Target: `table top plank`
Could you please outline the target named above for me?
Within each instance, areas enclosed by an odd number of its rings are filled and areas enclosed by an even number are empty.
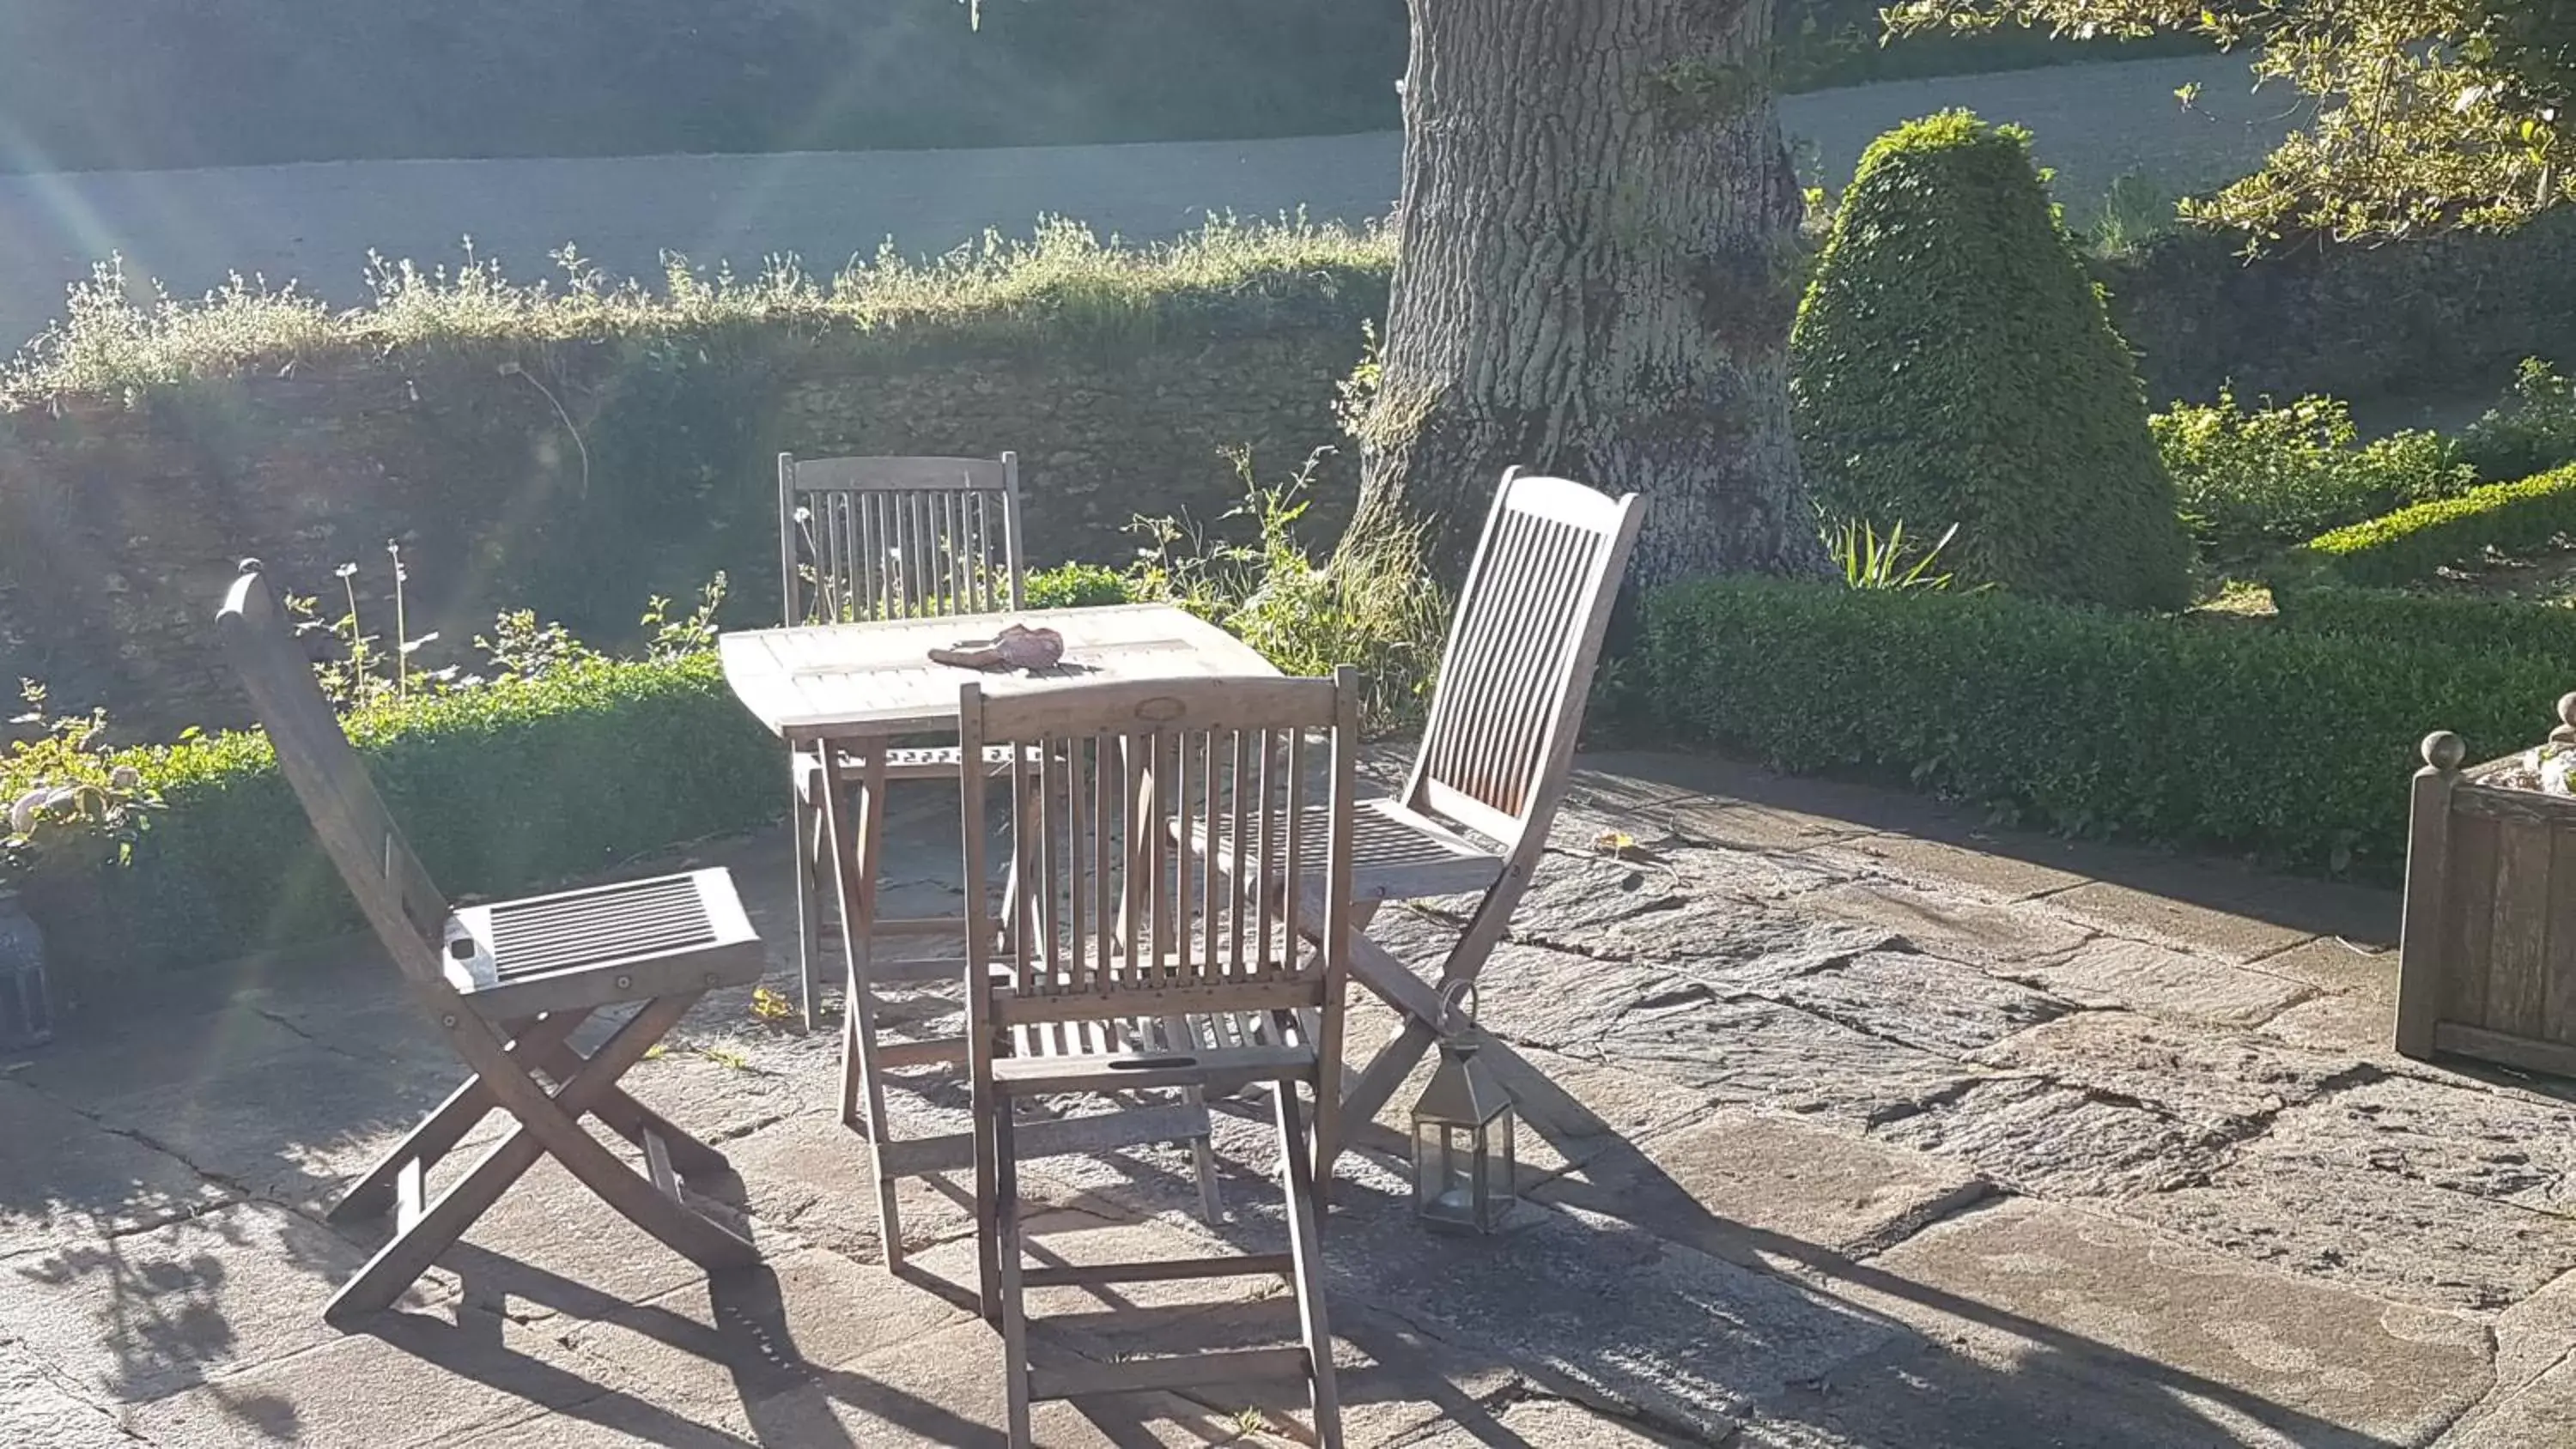
[[[717,641],[723,674],[738,699],[771,731],[794,743],[954,729],[960,684],[975,679],[994,695],[1074,680],[1118,681],[1278,674],[1262,656],[1233,636],[1173,605],[1143,604],[726,632]],[[1057,629],[1066,640],[1062,665],[1036,674],[974,670],[932,663],[927,650],[992,635],[1011,621]]]

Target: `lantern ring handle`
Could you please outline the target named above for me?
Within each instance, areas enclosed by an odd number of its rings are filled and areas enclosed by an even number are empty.
[[[1476,982],[1471,979],[1461,979],[1450,983],[1442,989],[1439,997],[1442,1014],[1440,1029],[1446,1034],[1474,1028],[1481,1010]],[[1462,1000],[1467,1007],[1462,1021],[1459,1009]]]

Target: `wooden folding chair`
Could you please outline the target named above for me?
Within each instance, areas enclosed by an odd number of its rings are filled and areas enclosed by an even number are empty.
[[[707,870],[451,911],[393,821],[340,726],[255,561],[245,564],[219,615],[219,632],[287,777],[332,862],[419,1003],[472,1075],[347,1192],[329,1213],[335,1223],[398,1212],[397,1233],[332,1299],[325,1316],[338,1323],[387,1307],[540,1157],[550,1156],[636,1225],[711,1272],[757,1261],[752,1244],[681,1200],[678,1177],[702,1178],[726,1171],[725,1157],[620,1090],[617,1080],[709,990],[758,980],[764,955],[726,872]],[[515,1119],[512,1130],[434,1198],[425,1194],[425,1176],[495,1107]],[[568,1038],[592,1013],[629,1004],[639,1008],[587,1057]],[[641,1175],[614,1157],[580,1123],[593,1115],[642,1151]]]
[[[960,742],[970,751],[1001,742],[1021,758],[1026,788],[1013,790],[1012,886],[1003,895],[1008,920],[995,917],[981,817],[989,785],[979,772],[963,783],[970,910],[970,1031],[985,1313],[1000,1322],[1006,1344],[1010,1443],[1028,1445],[1032,1401],[1287,1376],[1306,1383],[1320,1444],[1338,1446],[1340,1433],[1317,1241],[1316,1147],[1337,1107],[1326,1070],[1339,1059],[1351,914],[1352,789],[1358,713],[1357,675],[1346,667],[1330,680],[1258,678],[1078,685],[988,698],[975,683],[963,687]],[[1017,1172],[1025,1153],[1014,1110],[1022,1098],[1174,1088],[1234,1093],[1256,1082],[1273,1086],[1291,1248],[1285,1253],[1059,1267],[1023,1266]],[[1288,1283],[1300,1312],[1301,1346],[1049,1367],[1032,1365],[1023,1295],[1028,1286],[1091,1285],[1237,1275],[1277,1275]],[[1237,837],[1271,841],[1264,878],[1290,882],[1283,891],[1235,891],[1190,848],[1199,826],[1223,818]],[[1327,762],[1326,800],[1309,809],[1315,755]],[[1300,1084],[1314,1097],[1312,1129],[1297,1098]]]
[[[898,1140],[892,1135],[882,1073],[917,1068],[965,1068],[965,1040],[880,1043],[871,993],[876,987],[957,981],[962,971],[965,921],[954,917],[881,918],[876,912],[877,882],[871,868],[842,891],[832,863],[879,861],[890,785],[906,782],[957,782],[967,754],[954,746],[891,748],[886,741],[856,739],[836,744],[828,770],[822,749],[799,749],[793,759],[801,989],[806,1026],[815,1023],[824,897],[846,903],[840,915],[869,922],[843,941],[851,962],[843,1024],[842,1117],[871,1143],[887,1267],[903,1256],[895,1179],[961,1170],[970,1164],[966,1134]],[[864,457],[780,460],[780,514],[784,620],[790,626],[997,613],[1023,607],[1024,567],[1016,454],[1004,451],[997,459]],[[1068,1151],[1168,1140],[1188,1140],[1204,1218],[1221,1216],[1204,1104],[1189,1093],[1187,1107],[1129,1114],[1115,1137],[1099,1122],[1084,1136],[1052,1125],[1045,1136]],[[820,805],[835,778],[843,782],[852,839],[828,840]],[[974,753],[986,774],[1007,773],[1010,753],[997,745]]]
[[[998,458],[864,457],[801,459],[783,452],[779,458],[779,516],[784,624],[788,626],[1017,611],[1024,606],[1024,566],[1016,453],[1002,452]],[[816,1012],[823,901],[832,891],[820,828],[821,751],[799,749],[791,760],[797,875],[801,1003],[806,1027],[812,1030]],[[954,747],[892,748],[881,742],[856,742],[841,751],[840,768],[863,793],[871,782],[955,782],[961,770],[961,754]],[[933,931],[947,923],[880,923],[876,935],[899,937]]]
[[[1403,1012],[1406,1024],[1350,1082],[1331,1127],[1371,1122],[1442,1032],[1457,1028],[1442,1000],[1458,983],[1472,983],[1501,939],[1538,863],[1565,786],[1605,631],[1642,518],[1637,494],[1615,498],[1561,478],[1523,475],[1516,467],[1504,474],[1453,619],[1422,742],[1403,793],[1359,805],[1355,821],[1353,978]],[[1430,983],[1363,933],[1387,901],[1470,895],[1481,897]],[[1318,1172],[1327,1180],[1345,1140],[1328,1129]],[[1220,827],[1215,847],[1222,869],[1240,872],[1231,837]]]

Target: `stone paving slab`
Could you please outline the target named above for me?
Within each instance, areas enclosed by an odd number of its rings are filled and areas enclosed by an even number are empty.
[[[122,1416],[125,1430],[155,1444],[238,1446],[331,1442],[361,1425],[370,1449],[433,1449],[485,1428],[516,1421],[533,1409],[556,1413],[638,1387],[608,1378],[550,1334],[480,1310],[448,1305],[438,1309],[381,1315],[365,1331],[212,1379],[197,1389],[128,1405]]]
[[[0,1323],[79,1391],[109,1401],[146,1401],[278,1358],[319,1348],[341,1337],[319,1317],[330,1295],[364,1260],[356,1246],[308,1219],[277,1205],[245,1201],[146,1231],[0,1260]],[[419,1307],[446,1295],[449,1287],[433,1277],[405,1297],[406,1306]]]
[[[2062,960],[2083,946],[2094,932],[2039,903],[1992,904],[1951,893],[1921,890],[1887,881],[1860,879],[1823,890],[1799,901],[1800,906],[1827,918],[1883,930],[1903,946],[1923,954],[1991,968]]]
[[[2562,1361],[2519,1394],[2471,1420],[2439,1441],[2443,1449],[2529,1449],[2567,1443],[2576,1426],[2576,1360]]]
[[[2256,1026],[2315,994],[2312,988],[2287,979],[2241,969],[2213,956],[2195,954],[2144,941],[2105,936],[2086,943],[2061,958],[2003,967],[2007,974],[2083,1006],[2139,1011],[2235,1026]]]
[[[2049,896],[2048,905],[2109,934],[2168,945],[2178,950],[2217,956],[2241,964],[2296,946],[2318,933],[2126,885],[2095,881]]]
[[[1858,1258],[1883,1248],[1991,1192],[1990,1186],[1959,1162],[1848,1136],[1798,1119],[1729,1109],[1673,1131],[1651,1135],[1534,1191],[1537,1198],[1614,1217],[1705,1253],[1748,1264],[1791,1255],[1794,1261],[1814,1261],[1818,1252]]]
[[[89,1096],[84,1107],[106,1128],[152,1142],[205,1176],[255,1196],[319,1212],[337,1197],[341,1184],[362,1172],[452,1090],[463,1069],[437,1074],[406,1061],[369,1062],[301,1038],[243,1069],[219,1071],[203,1078]]]
[[[0,1173],[0,1259],[31,1250],[68,1247],[101,1235],[154,1226],[200,1213],[236,1199],[238,1192],[206,1179],[165,1151],[102,1127],[60,1102],[31,1088],[0,1079],[0,1163],[10,1166]]]
[[[2485,1326],[2466,1317],[2410,1308],[2237,1261],[2096,1213],[2043,1203],[2008,1200],[1972,1210],[1872,1259],[1850,1295],[1921,1329],[1937,1342],[1955,1335],[1997,1334],[2017,1341],[2016,1353],[2059,1357],[2080,1381],[2142,1381],[2213,1401],[2296,1443],[2424,1443],[2483,1395],[2492,1377]]]
[[[19,1449],[95,1449],[112,1444],[127,1449],[139,1442],[123,1430],[108,1407],[73,1393],[52,1378],[46,1368],[26,1352],[0,1345],[0,1443]]]

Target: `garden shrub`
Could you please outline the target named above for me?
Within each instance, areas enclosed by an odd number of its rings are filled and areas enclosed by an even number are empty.
[[[1029,573],[1024,579],[1023,596],[1029,609],[1048,609],[1115,605],[1134,601],[1134,591],[1126,575],[1103,565],[1075,562]]]
[[[2311,581],[2303,586],[2275,586],[2272,597],[2284,625],[2302,631],[2501,654],[2526,655],[2553,661],[2570,680],[2576,680],[2576,607],[2547,602],[2488,596],[2429,594],[2390,588],[2357,588]]]
[[[1961,533],[1947,562],[1965,583],[1991,583],[2032,595],[2132,609],[2178,609],[2188,600],[2189,546],[2149,428],[2141,382],[2029,158],[2027,133],[1955,111],[1911,123],[1878,139],[1863,156],[1796,320],[1794,378],[1802,455],[1819,502],[1831,517],[1903,523],[1929,537],[1956,523]]]
[[[2231,392],[2223,392],[2214,406],[2179,405],[2149,420],[2183,515],[2209,553],[2233,559],[2363,520],[2407,504],[2456,495],[2475,484],[2475,474],[2440,436],[2415,430],[2361,444],[2346,404],[2333,398],[2309,396],[2284,405],[2241,406]]]
[[[2576,460],[2576,381],[2559,376],[2547,362],[2537,358],[2525,358],[2505,399],[2464,430],[2458,443],[2460,455],[2485,480],[2522,479]]]
[[[784,753],[727,691],[712,652],[646,661],[586,660],[546,674],[364,709],[347,724],[390,808],[440,885],[453,896],[517,894],[696,838],[751,827],[784,813]],[[71,991],[94,996],[136,972],[190,967],[356,929],[357,912],[323,856],[263,734],[229,732],[115,753],[108,763],[132,765],[163,802],[135,843],[130,866],[31,880],[31,896],[65,963],[80,963]]]
[[[2516,482],[2485,485],[2458,496],[2417,505],[2313,538],[2284,568],[2284,583],[2297,584],[2304,574],[2320,570],[2335,581],[2353,586],[2388,587],[2428,578],[2441,567],[2475,557],[2488,547],[2511,550],[2543,545],[2562,534],[2576,533],[2576,468],[2565,468]]]
[[[2508,652],[2301,632],[2261,619],[2125,618],[2003,594],[1896,593],[1747,578],[1684,583],[1649,596],[1640,667],[1663,720],[1685,740],[1734,750],[1790,771],[1851,771],[1989,805],[2001,817],[2076,833],[2237,848],[2285,863],[2392,878],[2403,860],[2407,788],[2419,739],[2435,728],[2459,731],[2479,759],[2519,749],[2545,734],[2568,676],[2561,664]]]

